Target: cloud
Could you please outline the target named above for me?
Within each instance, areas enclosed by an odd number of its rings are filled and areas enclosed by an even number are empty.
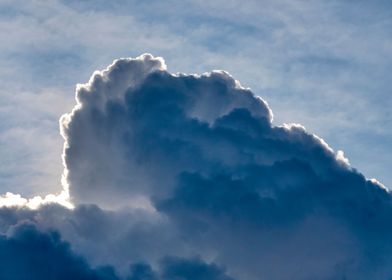
[[[179,252],[179,246],[175,246],[175,238],[174,229],[165,221],[147,211],[119,211],[113,212],[104,210],[94,205],[81,205],[71,209],[65,208],[57,204],[46,204],[37,209],[21,208],[0,208],[0,232],[6,234],[10,228],[16,227],[21,223],[27,222],[33,224],[42,231],[50,231],[54,229],[60,233],[63,238],[71,243],[75,253],[85,256],[92,265],[96,266],[105,265],[109,263],[113,265],[123,274],[127,273],[130,263],[146,260],[150,262],[157,262],[161,257],[163,253]]]
[[[18,279],[29,279],[33,280],[37,279],[73,279],[94,280],[103,279],[107,280],[112,279],[119,279],[115,276],[113,268],[108,267],[104,267],[97,269],[92,269],[83,258],[74,254],[71,250],[69,244],[61,240],[59,234],[55,232],[43,233],[37,230],[34,225],[25,223],[12,228],[10,233],[6,236],[0,236],[0,259],[1,265],[0,278],[5,280]]]
[[[10,228],[7,235],[0,235],[0,262],[2,266],[0,273],[0,277],[5,280],[18,279],[50,279],[111,280],[117,280],[121,279],[115,272],[114,268],[110,266],[104,266],[93,268],[89,265],[85,259],[75,254],[72,250],[69,243],[62,240],[60,234],[55,231],[44,232],[37,229],[35,225],[31,223],[24,222]],[[142,263],[131,264],[129,275],[126,279],[131,280],[149,280],[158,279],[167,280],[178,279],[201,280],[232,280],[232,278],[227,277],[222,269],[214,264],[208,264],[199,259],[184,259],[171,257],[167,257],[160,262],[160,266],[158,271],[153,271],[149,265]]]
[[[65,199],[73,203],[75,209],[68,209],[56,204],[40,203],[36,209],[26,209],[23,205],[30,206],[23,198],[13,195],[6,196],[0,214],[0,230],[4,233],[26,221],[45,231],[56,229],[78,254],[86,258],[91,268],[111,264],[120,277],[132,279],[248,279],[389,279],[392,275],[392,247],[389,242],[392,231],[392,196],[377,180],[370,180],[350,165],[342,151],[335,152],[323,139],[306,131],[300,124],[273,125],[271,111],[266,102],[255,95],[224,71],[215,71],[198,75],[169,73],[163,59],[146,54],[134,59],[119,59],[103,71],[96,71],[87,84],[78,85],[76,95],[77,103],[72,111],[61,118],[61,133],[65,140],[63,156],[64,169],[63,180]],[[10,208],[9,198],[24,202],[17,207]]]
[[[0,196],[0,207],[12,207],[16,206],[21,207],[27,207],[32,209],[36,209],[45,204],[56,203],[68,208],[73,208],[73,206],[69,200],[69,195],[67,191],[63,190],[59,195],[55,195],[51,194],[48,195],[43,198],[40,196],[36,196],[30,199],[26,199],[19,194],[15,194],[8,192],[4,195]]]
[[[159,280],[157,279],[166,280],[176,279],[199,280],[233,280],[233,278],[227,276],[222,269],[214,264],[208,264],[197,258],[191,259],[186,259],[167,257],[161,261],[159,273],[154,272],[149,265],[142,263],[133,264],[131,267],[131,274],[128,280]]]
[[[130,197],[157,195],[165,195],[171,187],[177,174],[185,170],[210,169],[213,162],[218,163],[223,160],[235,162],[240,159],[230,159],[228,153],[232,152],[241,156],[230,143],[222,143],[229,147],[214,147],[213,136],[218,141],[228,142],[222,136],[211,134],[212,130],[208,126],[213,124],[216,119],[229,113],[235,108],[245,108],[256,117],[264,120],[267,127],[272,117],[268,107],[262,99],[254,97],[250,90],[244,89],[227,72],[217,71],[200,76],[194,75],[172,75],[167,72],[161,58],[156,59],[147,54],[134,60],[130,59],[117,60],[103,72],[96,72],[87,84],[78,86],[76,98],[78,103],[71,114],[64,115],[61,120],[63,135],[66,141],[64,155],[66,170],[65,175],[70,185],[72,198],[79,203],[95,203],[109,207],[121,205],[123,200],[128,206]]]

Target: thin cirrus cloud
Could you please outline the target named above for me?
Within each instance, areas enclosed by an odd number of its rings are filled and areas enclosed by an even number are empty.
[[[65,140],[63,156],[64,169],[62,198],[54,195],[33,205],[14,194],[3,197],[0,212],[1,247],[0,262],[8,266],[0,275],[2,279],[12,279],[12,275],[30,275],[29,279],[63,279],[58,275],[67,275],[74,279],[212,279],[250,279],[389,279],[392,275],[392,247],[389,242],[391,234],[392,196],[377,180],[367,178],[350,165],[342,152],[332,150],[324,140],[308,132],[299,124],[273,125],[271,111],[266,102],[223,71],[194,75],[168,73],[163,59],[146,54],[134,59],[119,59],[104,70],[95,72],[88,83],[77,86],[76,104],[72,111],[61,118],[61,133]],[[16,198],[20,202],[15,205],[9,200]],[[14,256],[15,261],[10,263],[7,256]]]

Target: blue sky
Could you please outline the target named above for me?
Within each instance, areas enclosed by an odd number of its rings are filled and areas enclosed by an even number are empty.
[[[392,129],[391,67],[392,63],[392,4],[388,1],[217,0],[213,1],[191,0],[145,1],[63,0],[0,0],[0,255],[0,279],[23,279],[188,280],[337,279],[380,280],[391,279],[392,271],[392,188]]]
[[[390,75],[392,62],[392,10],[389,1],[244,1],[142,1],[11,1],[1,0],[0,5],[0,92],[1,96],[0,113],[1,118],[0,133],[0,192],[11,190],[28,195],[43,194],[59,187],[59,179],[62,169],[60,157],[63,141],[58,132],[58,117],[73,108],[75,83],[85,82],[94,70],[103,68],[117,57],[134,57],[146,52],[164,57],[171,72],[199,73],[216,69],[224,69],[268,102],[274,113],[274,124],[301,123],[310,131],[322,137],[336,150],[343,150],[353,166],[359,169],[369,178],[375,177],[387,186],[392,185],[391,168],[392,127]]]

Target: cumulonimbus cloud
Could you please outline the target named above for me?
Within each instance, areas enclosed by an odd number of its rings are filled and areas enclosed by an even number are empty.
[[[1,230],[3,234],[26,221],[33,224],[41,235],[53,228],[84,258],[89,271],[97,272],[94,267],[109,264],[115,277],[135,279],[389,279],[392,275],[392,248],[390,240],[392,233],[392,202],[390,193],[377,180],[369,180],[351,166],[341,151],[336,152],[320,138],[307,132],[303,126],[297,124],[273,125],[271,111],[265,101],[255,95],[224,71],[215,71],[200,75],[170,74],[163,60],[147,54],[134,59],[119,59],[103,71],[95,72],[87,84],[78,85],[76,95],[77,104],[71,112],[60,119],[61,132],[65,140],[63,158],[65,167],[63,177],[65,200],[73,202],[74,210],[57,205],[45,203],[38,209],[4,207],[0,210]]]

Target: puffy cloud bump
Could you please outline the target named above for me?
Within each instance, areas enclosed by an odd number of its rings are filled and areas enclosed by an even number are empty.
[[[245,159],[234,143],[226,142],[227,137],[218,134],[214,126],[216,121],[237,109],[245,109],[255,117],[263,121],[265,126],[269,126],[271,113],[265,102],[240,86],[233,78],[223,71],[218,71],[202,75],[172,75],[168,73],[162,59],[144,55],[136,59],[118,59],[104,71],[95,73],[87,84],[78,86],[76,96],[78,103],[72,113],[61,117],[62,133],[66,141],[64,158],[66,166],[66,175],[71,188],[71,195],[76,202],[95,203],[109,207],[117,205],[129,205],[129,200],[136,197],[140,199],[167,195],[174,185],[177,175],[185,171],[208,171],[215,168],[211,165],[237,164]]]
[[[54,228],[76,250],[63,249],[55,251],[62,256],[67,255],[67,262],[86,275],[102,275],[124,279],[203,280],[232,279],[250,280],[271,279],[392,279],[392,202],[390,193],[377,180],[369,180],[351,166],[341,151],[335,152],[321,138],[309,133],[299,124],[273,125],[271,111],[266,102],[241,85],[223,70],[200,75],[170,74],[163,60],[147,54],[134,59],[119,59],[103,71],[95,72],[88,83],[77,87],[75,109],[61,118],[61,132],[64,138],[64,191],[68,193],[76,208],[68,209],[58,205],[45,205],[37,209],[3,208],[0,212],[0,230],[4,233],[27,222],[39,227],[47,240],[47,232]],[[61,242],[53,239],[57,249]],[[9,242],[9,237],[4,237],[2,242]],[[22,250],[13,251],[24,256]]]

